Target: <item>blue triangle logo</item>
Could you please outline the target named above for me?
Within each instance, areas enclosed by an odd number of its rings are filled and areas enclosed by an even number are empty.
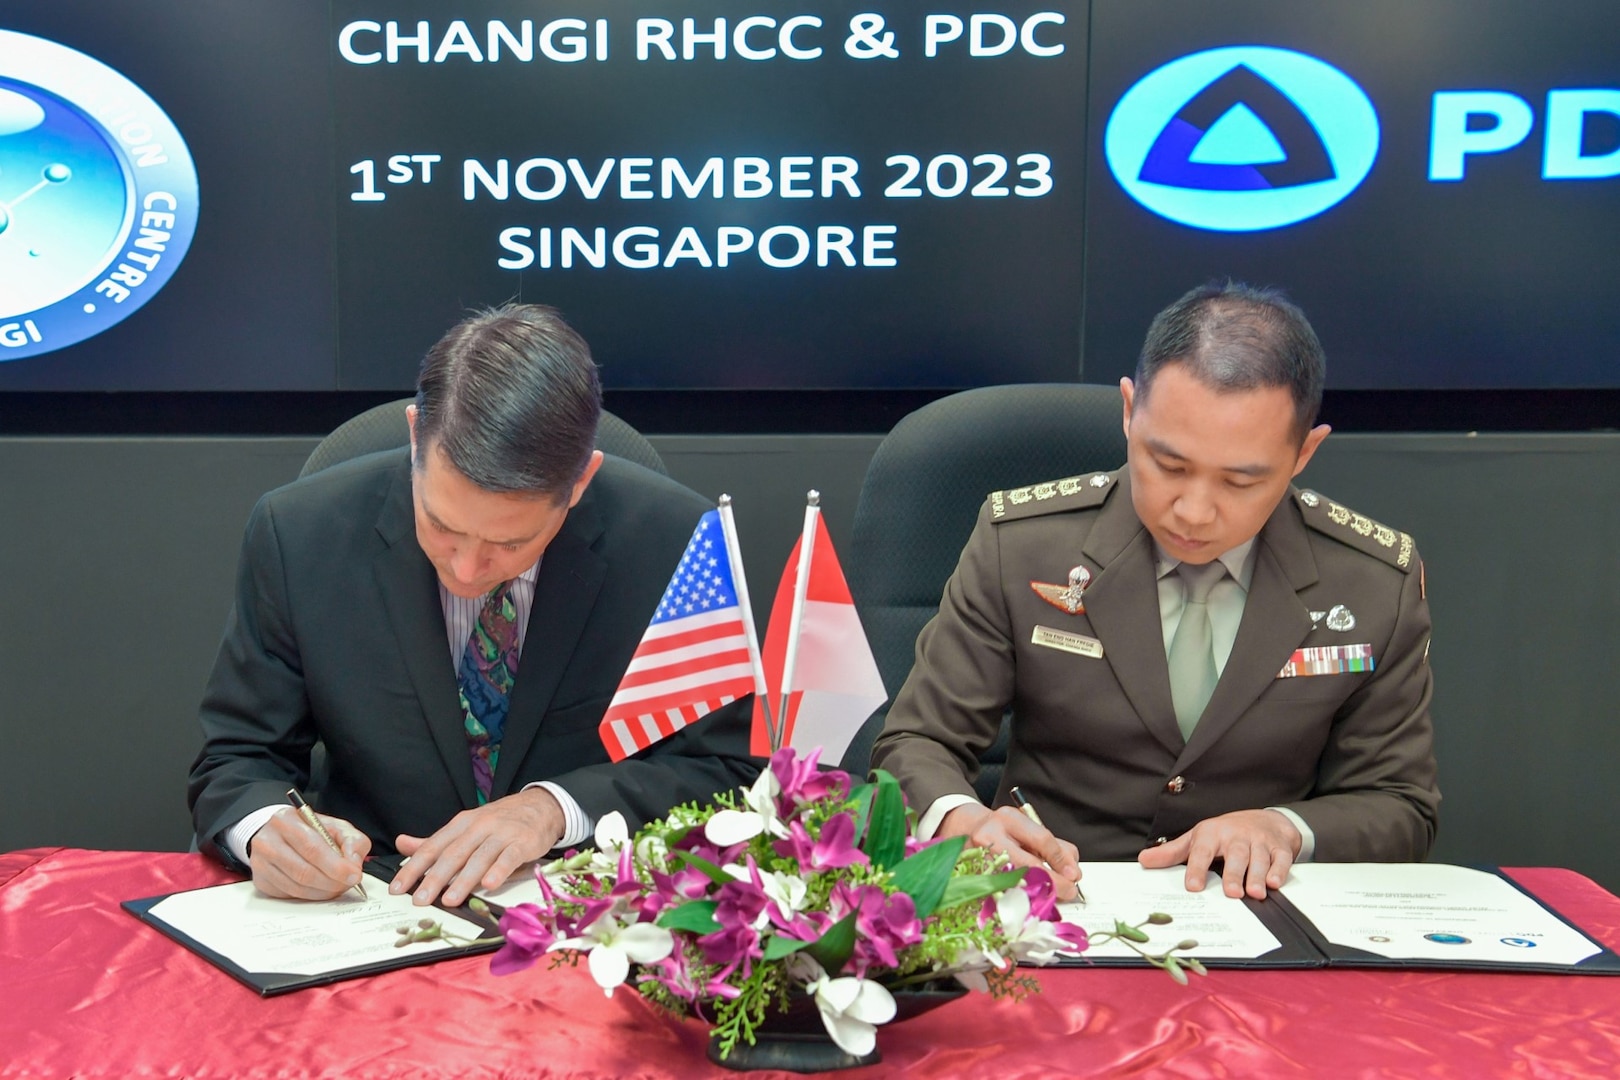
[[[1244,103],[1238,102],[1217,119],[1195,145],[1188,158],[1190,163],[1203,165],[1254,166],[1280,163],[1287,160],[1287,154],[1269,127]]]

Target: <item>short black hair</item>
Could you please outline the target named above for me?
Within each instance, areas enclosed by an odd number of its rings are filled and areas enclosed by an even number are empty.
[[[1304,313],[1277,288],[1259,288],[1228,280],[1208,283],[1188,292],[1153,318],[1137,363],[1134,380],[1136,397],[1145,402],[1157,371],[1169,364],[1184,364],[1197,379],[1217,391],[1238,391],[1281,386],[1289,391],[1294,404],[1297,435],[1302,440],[1315,422],[1321,405],[1326,363],[1324,351]]]
[[[584,472],[593,453],[601,408],[601,386],[588,345],[553,308],[534,304],[508,304],[475,313],[451,329],[425,354],[417,380],[415,436],[420,455],[437,446],[452,465],[476,485],[490,491],[546,495],[562,503]]]

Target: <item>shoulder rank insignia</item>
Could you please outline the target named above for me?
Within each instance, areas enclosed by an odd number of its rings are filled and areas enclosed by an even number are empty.
[[[1083,602],[1084,593],[1091,580],[1091,573],[1084,565],[1078,565],[1069,570],[1067,586],[1035,581],[1030,582],[1032,590],[1046,602],[1071,615],[1082,614],[1085,610]]]
[[[1376,557],[1407,572],[1411,572],[1417,563],[1414,541],[1408,534],[1393,529],[1353,511],[1311,490],[1295,491],[1295,498],[1306,524],[1313,529]]]
[[[1117,473],[1092,473],[1023,487],[992,492],[988,497],[993,523],[1050,513],[1089,508],[1102,505],[1116,484]]]

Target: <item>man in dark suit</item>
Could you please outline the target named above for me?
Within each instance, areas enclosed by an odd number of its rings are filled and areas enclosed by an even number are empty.
[[[1225,892],[1259,897],[1282,884],[1294,860],[1419,861],[1432,846],[1438,800],[1430,718],[1429,621],[1420,560],[1410,537],[1291,484],[1330,430],[1315,423],[1325,369],[1321,348],[1302,313],[1278,294],[1230,284],[1194,290],[1154,319],[1133,380],[1122,379],[1128,467],[990,495],[934,619],[919,637],[916,663],[874,748],[873,764],[897,774],[928,829],[1008,851],[1019,865],[1051,864],[1066,895],[1078,879],[1076,860],[1137,858],[1149,868],[1187,864],[1187,888],[1202,889],[1210,864],[1222,859]],[[1013,715],[1008,760],[994,811],[975,800],[971,780],[1008,707]],[[1014,785],[1037,807],[1048,830],[1006,805]]]
[[[390,888],[458,904],[477,887],[495,887],[521,864],[590,837],[596,817],[622,810],[633,828],[672,807],[752,780],[744,702],[735,703],[624,762],[611,766],[596,728],[707,502],[675,481],[594,450],[601,390],[587,346],[551,309],[530,305],[496,309],[458,324],[425,357],[409,418],[411,446],[331,467],[263,497],[247,525],[233,612],[199,713],[206,742],[190,774],[189,797],[201,847],[230,865],[250,867],[258,888],[273,896],[333,897],[359,880],[361,859],[375,849],[411,856]],[[287,789],[308,783],[312,746],[322,741],[330,773],[318,798],[341,855],[287,809]]]

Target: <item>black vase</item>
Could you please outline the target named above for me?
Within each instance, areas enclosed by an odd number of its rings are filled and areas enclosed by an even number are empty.
[[[706,1055],[709,1060],[725,1068],[742,1071],[771,1069],[802,1073],[811,1073],[866,1066],[883,1060],[879,1048],[864,1056],[851,1055],[836,1044],[828,1033],[812,996],[796,992],[787,1011],[767,1012],[762,1023],[754,1030],[755,1042],[738,1041],[727,1057],[721,1057],[718,1040],[711,1034]],[[895,1018],[879,1028],[880,1035],[887,1027],[956,1000],[968,991],[952,978],[890,990],[896,1004]]]

